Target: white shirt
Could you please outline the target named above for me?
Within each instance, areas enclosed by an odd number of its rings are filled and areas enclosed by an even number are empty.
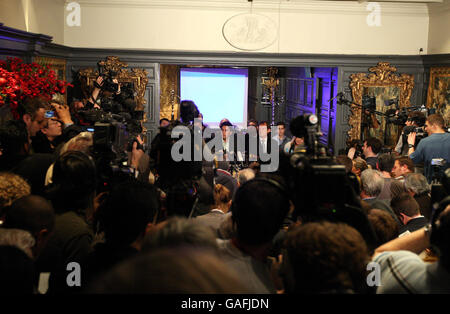
[[[267,153],[267,138],[261,138],[260,140],[261,146],[262,144],[263,152],[266,153]]]

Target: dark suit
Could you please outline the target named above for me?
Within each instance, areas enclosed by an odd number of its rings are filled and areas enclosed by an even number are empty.
[[[258,143],[257,147],[257,151],[258,161],[261,163],[268,163],[271,161],[269,160],[265,160],[263,161],[261,157],[264,155],[269,155],[272,153],[272,149],[276,149],[278,152],[279,148],[278,143],[271,137],[270,136],[270,132],[265,140],[266,140],[266,149],[264,149],[264,146],[262,140],[258,135],[257,139]]]
[[[400,227],[399,230],[399,234],[401,234],[407,231],[412,232],[413,232],[422,228],[428,223],[428,220],[424,217],[418,217],[410,220],[407,224]]]

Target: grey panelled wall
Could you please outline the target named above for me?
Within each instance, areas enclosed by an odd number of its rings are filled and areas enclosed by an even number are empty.
[[[261,92],[260,78],[264,67],[271,66],[289,68],[337,68],[337,92],[344,92],[347,99],[351,99],[351,94],[349,88],[349,78],[350,74],[361,72],[368,73],[368,69],[381,61],[386,61],[397,67],[399,73],[414,74],[415,84],[411,100],[412,104],[425,104],[430,67],[450,65],[450,54],[422,56],[418,55],[408,56],[350,55],[296,54],[252,53],[213,53],[186,51],[162,51],[71,48],[51,43],[51,37],[45,35],[29,33],[5,27],[0,22],[0,59],[10,56],[19,56],[30,62],[33,56],[44,56],[62,58],[67,59],[67,76],[70,81],[70,74],[72,69],[88,66],[96,66],[96,62],[110,56],[117,56],[131,67],[145,68],[149,73],[149,82],[146,95],[149,116],[146,125],[151,139],[157,129],[159,118],[159,64],[178,64],[182,65],[191,64],[202,65],[243,66],[249,67],[249,100],[248,117],[253,118],[270,120],[270,106],[261,106],[260,102]],[[349,128],[347,121],[349,112],[348,107],[337,105],[336,111],[334,135],[335,153],[345,147],[346,133]],[[281,110],[277,115],[279,117],[289,115],[288,111]]]

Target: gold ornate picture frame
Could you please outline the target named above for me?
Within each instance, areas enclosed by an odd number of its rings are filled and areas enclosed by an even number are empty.
[[[37,56],[39,57],[34,57],[33,62],[43,66],[47,66],[52,70],[54,71],[56,75],[58,80],[61,80],[66,81],[66,65],[67,63],[65,59]],[[58,93],[53,96],[54,99],[67,103],[67,92],[64,94],[60,94]]]
[[[435,67],[430,69],[430,79],[428,88],[427,99],[427,107],[430,108],[436,109],[436,113],[442,115],[448,124],[450,121],[450,67]]]
[[[411,94],[414,86],[414,76],[407,74],[396,74],[397,68],[391,65],[387,62],[379,62],[377,66],[369,68],[370,74],[364,73],[358,73],[350,75],[350,86],[354,103],[351,106],[351,113],[348,122],[350,126],[348,133],[348,141],[357,139],[361,139],[361,125],[363,113],[361,107],[363,95],[376,97],[377,103],[377,111],[386,112],[390,107],[382,107],[383,101],[396,96],[399,108],[409,107]],[[389,146],[392,146],[393,142],[397,140],[399,130],[390,124],[387,130],[385,118],[381,115],[381,122],[379,127],[383,130],[384,134],[372,134],[369,136],[380,137],[383,143],[385,139]]]

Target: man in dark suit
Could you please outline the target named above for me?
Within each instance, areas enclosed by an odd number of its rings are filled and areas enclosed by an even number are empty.
[[[409,193],[406,192],[401,194],[395,198],[391,200],[391,205],[395,213],[397,214],[403,225],[399,229],[400,237],[403,233],[407,232],[411,233],[424,227],[429,221],[422,215],[421,215],[419,206],[417,202]]]
[[[270,126],[267,121],[260,121],[258,129],[258,144],[257,148],[258,150],[257,154],[259,163],[267,163],[270,161],[270,157],[272,152],[272,149],[276,149],[278,152],[278,144],[271,136],[271,131]]]

